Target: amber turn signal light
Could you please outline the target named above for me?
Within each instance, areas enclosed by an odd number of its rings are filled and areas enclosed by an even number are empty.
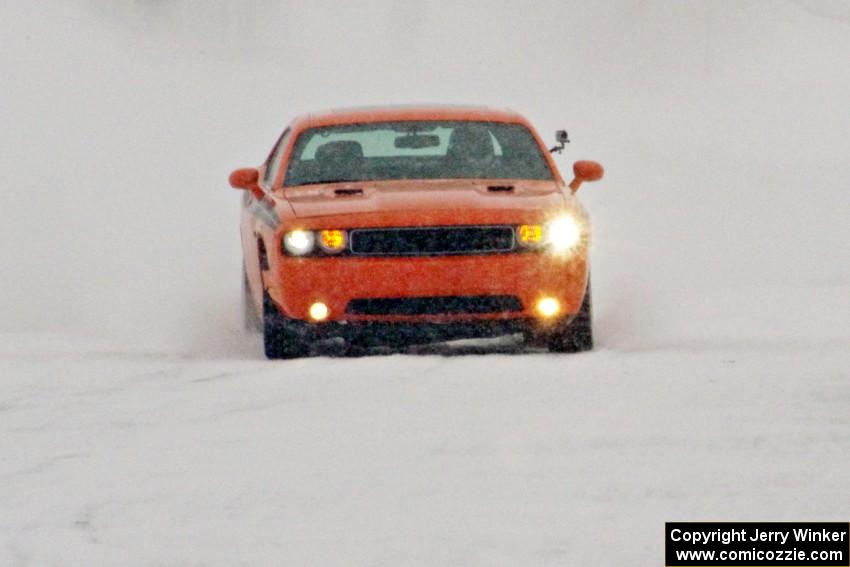
[[[543,231],[541,225],[520,225],[517,229],[517,240],[520,245],[528,247],[540,245],[543,239]]]
[[[329,229],[319,231],[319,246],[324,251],[332,254],[341,252],[345,249],[346,243],[346,234],[344,230],[330,229]]]

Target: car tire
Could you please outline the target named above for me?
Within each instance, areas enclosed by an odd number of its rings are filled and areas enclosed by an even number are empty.
[[[548,335],[547,347],[550,352],[569,353],[588,351],[593,349],[592,314],[592,306],[590,280],[589,279],[583,301],[579,311],[569,323],[563,325]]]
[[[309,356],[310,351],[310,343],[297,329],[293,321],[281,314],[266,290],[263,292],[263,327],[264,349],[265,354],[268,359],[291,359]]]
[[[253,301],[251,297],[250,289],[246,270],[243,263],[242,301],[243,311],[243,325],[245,330],[251,332],[258,332],[262,330],[262,322],[256,311]]]

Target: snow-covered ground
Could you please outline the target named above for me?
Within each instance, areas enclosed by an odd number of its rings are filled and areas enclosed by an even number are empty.
[[[324,358],[271,364],[255,359],[207,359],[123,351],[60,339],[54,343],[38,338],[4,340],[0,505],[1,565],[480,565],[661,564],[663,521],[687,519],[788,520],[847,518],[850,429],[847,344],[778,342],[676,346],[628,350],[605,349],[586,355],[390,356],[358,359]]]
[[[661,564],[664,520],[847,520],[850,509],[850,222],[850,6],[838,1],[537,3],[533,10],[506,3],[371,3],[224,1],[30,3],[20,0],[1,6],[0,173],[0,513],[0,566],[455,565]],[[256,338],[239,332],[237,194],[225,187],[230,169],[260,162],[286,121],[294,114],[327,106],[424,101],[487,103],[524,111],[544,132],[567,126],[573,140],[561,167],[578,158],[598,159],[607,167],[607,179],[581,189],[594,221],[594,292],[598,350],[575,356],[525,351],[511,340],[438,346],[358,359],[336,358],[332,349],[300,361],[266,362]]]

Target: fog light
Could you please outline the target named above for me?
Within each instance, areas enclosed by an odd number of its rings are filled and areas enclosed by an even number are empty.
[[[322,321],[326,319],[329,315],[329,311],[328,306],[321,302],[315,302],[310,306],[309,311],[309,316],[315,321]]]
[[[543,297],[537,303],[536,308],[538,313],[545,318],[551,318],[558,314],[560,310],[560,304],[555,298],[547,297]]]

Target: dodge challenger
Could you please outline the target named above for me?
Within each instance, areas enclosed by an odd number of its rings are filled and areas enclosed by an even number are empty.
[[[294,358],[308,355],[313,341],[335,338],[353,349],[522,333],[529,344],[560,352],[588,351],[593,345],[588,252],[590,233],[589,218],[575,195],[582,182],[600,179],[604,171],[596,161],[576,161],[569,184],[562,178],[552,154],[561,151],[568,140],[566,130],[556,132],[556,145],[549,149],[533,126],[516,112],[476,107],[386,107],[330,111],[297,117],[287,126],[260,167],[239,169],[230,174],[230,185],[242,191],[243,304],[246,327],[262,330],[265,353],[268,358]]]

